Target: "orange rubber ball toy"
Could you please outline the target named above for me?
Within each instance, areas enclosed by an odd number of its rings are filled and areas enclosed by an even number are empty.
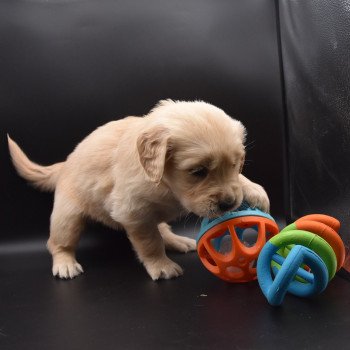
[[[251,208],[244,202],[237,210],[229,212],[218,218],[212,219],[203,219],[199,233],[197,237],[197,251],[200,258],[205,267],[216,276],[228,282],[248,282],[257,279],[256,264],[260,252],[267,241],[279,232],[278,226],[275,221],[270,215],[255,208]]]

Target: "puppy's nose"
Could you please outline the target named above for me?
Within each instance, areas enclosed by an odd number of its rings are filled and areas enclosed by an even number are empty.
[[[223,212],[228,211],[234,207],[235,205],[235,200],[231,198],[227,198],[224,200],[222,200],[218,202],[218,206],[221,211]]]

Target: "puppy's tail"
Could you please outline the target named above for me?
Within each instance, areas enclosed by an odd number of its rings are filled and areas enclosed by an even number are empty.
[[[54,191],[57,183],[60,172],[64,162],[58,163],[48,166],[42,166],[35,163],[29,160],[28,158],[16,143],[7,135],[10,154],[14,165],[19,175],[31,182],[34,186],[46,191]]]

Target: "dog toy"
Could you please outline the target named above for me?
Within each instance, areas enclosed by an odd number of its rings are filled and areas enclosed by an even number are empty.
[[[247,282],[257,279],[256,264],[259,253],[269,238],[277,234],[279,230],[275,220],[268,214],[258,209],[249,207],[245,202],[237,210],[229,212],[218,218],[212,219],[204,218],[197,239],[197,251],[201,261],[206,268],[216,276],[228,282]]]
[[[258,281],[263,293],[271,305],[281,305],[287,292],[300,297],[308,297],[322,292],[326,287],[335,274],[343,265],[345,258],[345,247],[338,233],[340,226],[339,221],[332,217],[318,214],[313,214],[301,218],[294,223],[286,227],[277,235],[273,237],[266,243],[259,256],[257,264],[257,271]]]

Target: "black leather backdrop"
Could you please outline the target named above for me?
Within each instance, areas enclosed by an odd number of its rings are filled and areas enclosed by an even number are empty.
[[[133,0],[73,1],[11,1],[0,2],[1,68],[1,90],[0,147],[1,170],[0,222],[2,240],[47,236],[52,197],[35,191],[18,178],[10,163],[6,143],[7,131],[33,160],[43,164],[50,164],[64,159],[81,139],[101,124],[129,115],[140,115],[148,112],[158,100],[168,98],[189,100],[201,99],[220,106],[229,114],[243,121],[249,131],[246,174],[266,187],[271,197],[272,211],[276,216],[284,216],[283,199],[283,126],[280,77],[274,5],[272,1],[253,0],[234,2],[230,1],[196,0],[169,1],[151,0],[146,2]]]
[[[350,100],[350,19],[349,14],[350,6],[348,1],[332,1],[322,0],[309,1],[297,0],[293,1],[281,0],[280,5],[280,21],[288,119],[289,141],[288,148],[289,160],[290,206],[293,219],[309,213],[318,212],[328,213],[340,219],[342,224],[341,233],[348,246],[350,242]]]

